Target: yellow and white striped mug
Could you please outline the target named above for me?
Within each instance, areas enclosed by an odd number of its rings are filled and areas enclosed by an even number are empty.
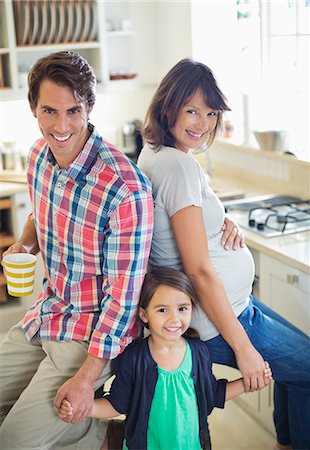
[[[3,261],[7,283],[7,286],[9,295],[16,297],[20,297],[28,295],[32,293],[34,286],[34,281],[35,265],[37,259],[35,255],[27,253],[12,253],[4,256]]]

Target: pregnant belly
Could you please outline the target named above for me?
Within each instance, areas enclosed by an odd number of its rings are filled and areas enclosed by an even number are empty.
[[[233,303],[242,299],[246,299],[251,292],[255,272],[254,261],[252,255],[247,247],[241,248],[235,251],[233,250],[225,250],[219,241],[215,243],[210,243],[209,248],[209,253],[214,269],[223,283],[226,293],[230,299],[230,303]]]

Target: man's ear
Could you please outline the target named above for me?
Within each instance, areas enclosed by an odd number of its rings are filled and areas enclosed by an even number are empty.
[[[31,111],[34,117],[37,118],[36,112],[35,108],[31,105],[29,104]]]
[[[139,311],[139,316],[142,322],[144,322],[146,324],[148,323],[148,319],[146,311],[142,308],[140,306]]]

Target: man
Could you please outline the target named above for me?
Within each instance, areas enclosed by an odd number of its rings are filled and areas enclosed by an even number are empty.
[[[22,321],[10,330],[0,348],[0,366],[1,413],[0,446],[4,449],[33,449],[64,448],[99,449],[104,438],[105,426],[100,433],[99,424],[84,419],[91,409],[95,391],[111,374],[110,363],[138,333],[135,323],[135,316],[140,290],[146,269],[151,240],[153,217],[153,205],[150,183],[141,171],[120,152],[101,138],[89,119],[95,100],[95,75],[87,61],[75,52],[58,52],[41,59],[33,66],[28,79],[29,85],[28,100],[43,136],[33,146],[30,152],[27,178],[33,210],[26,223],[21,238],[4,253],[25,252],[34,253],[41,252],[45,268],[43,290]],[[74,410],[71,423],[65,423],[57,417],[57,408],[65,397],[71,402]]]

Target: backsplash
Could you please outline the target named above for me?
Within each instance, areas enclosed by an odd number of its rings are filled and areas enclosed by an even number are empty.
[[[249,183],[250,185],[269,193],[296,195],[305,199],[310,197],[310,164],[299,160],[292,156],[288,156],[232,144],[221,141],[210,152],[209,159],[213,167],[215,177],[216,176],[238,179],[243,183]]]

